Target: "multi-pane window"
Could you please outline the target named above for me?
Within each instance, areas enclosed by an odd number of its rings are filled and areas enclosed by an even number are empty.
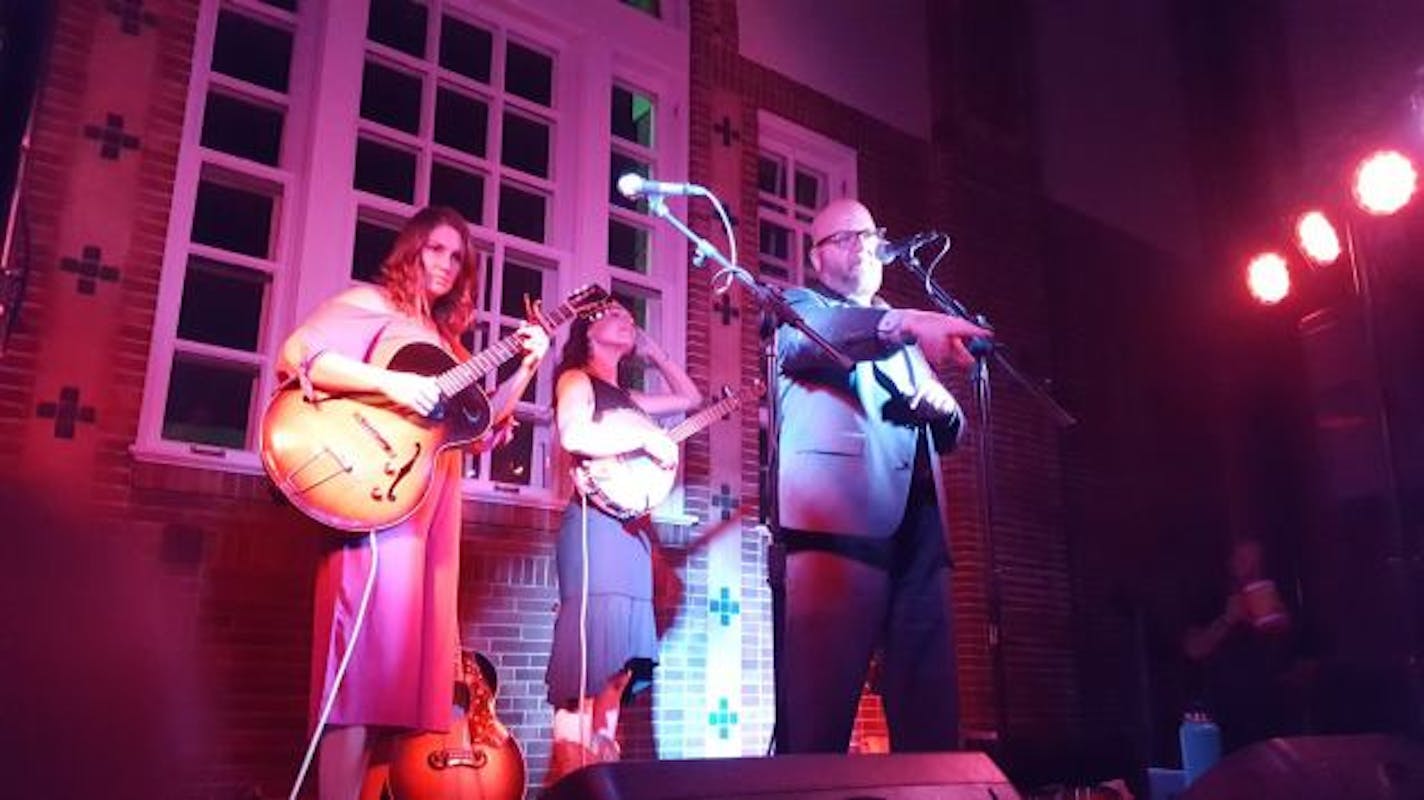
[[[560,193],[554,155],[561,123],[556,94],[557,62],[553,52],[526,41],[505,27],[467,15],[454,3],[371,0],[366,29],[353,182],[358,204],[351,277],[372,280],[404,217],[423,205],[449,205],[467,218],[478,241],[483,293],[476,322],[464,343],[476,353],[512,332],[525,316],[524,297],[556,303],[557,264],[533,254],[530,246],[549,243],[551,210]],[[536,412],[552,400],[548,366],[525,395],[515,440],[492,453],[466,456],[466,475],[502,484],[525,485],[539,482],[550,444],[547,415]],[[513,360],[484,378],[481,388],[489,392],[519,366]]]
[[[262,374],[267,365],[264,328],[288,218],[284,207],[293,190],[295,175],[287,142],[292,106],[292,62],[297,23],[295,3],[231,2],[223,5],[214,18],[212,39],[200,52],[207,68],[198,71],[201,120],[198,131],[190,218],[174,222],[186,226],[183,248],[170,256],[171,269],[182,272],[172,343],[161,355],[166,359],[160,427],[162,438],[194,453],[222,456],[228,451],[253,447]]]
[[[762,276],[773,282],[794,285],[802,284],[812,241],[810,233],[811,222],[816,212],[832,198],[850,194],[850,180],[854,173],[854,152],[764,113],[760,121],[760,150],[758,158],[758,265]]]
[[[663,345],[680,352],[686,279],[685,251],[639,202],[616,195],[613,182],[624,172],[678,179],[685,171],[686,32],[661,17],[669,3],[623,3],[618,0],[546,0],[535,8],[515,0],[364,0],[350,5],[359,18],[329,15],[305,0],[201,0],[185,133],[180,153],[144,411],[135,452],[142,457],[257,471],[258,425],[273,384],[272,360],[288,331],[322,299],[354,283],[373,280],[404,221],[425,204],[451,205],[468,219],[480,276],[480,303],[463,343],[475,353],[512,332],[526,316],[526,299],[554,307],[576,287],[595,282],[611,289]],[[465,460],[470,488],[556,500],[551,421],[553,373],[564,333],[556,330],[554,347],[516,409],[521,424],[509,446]],[[489,391],[518,367],[513,359],[482,379]]]

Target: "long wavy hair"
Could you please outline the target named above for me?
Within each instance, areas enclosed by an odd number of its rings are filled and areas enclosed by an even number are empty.
[[[429,206],[416,213],[399,232],[391,249],[381,264],[376,280],[389,294],[394,305],[404,313],[433,321],[445,342],[459,347],[459,338],[473,321],[478,297],[479,279],[474,248],[469,233],[469,224],[457,210],[442,206]],[[461,240],[458,274],[449,291],[431,302],[425,294],[426,279],[421,253],[431,233],[441,225],[447,225],[459,233]]]

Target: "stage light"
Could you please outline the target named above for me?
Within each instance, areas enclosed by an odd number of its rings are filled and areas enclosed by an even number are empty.
[[[1377,151],[1362,161],[1356,172],[1353,192],[1357,202],[1363,210],[1375,215],[1387,215],[1395,213],[1406,205],[1412,197],[1417,187],[1417,172],[1408,158],[1399,151]]]
[[[1317,266],[1327,266],[1334,263],[1342,253],[1341,240],[1334,226],[1322,211],[1312,210],[1301,215],[1296,222],[1297,243],[1301,250],[1311,262]]]
[[[1249,263],[1247,273],[1247,284],[1250,292],[1261,304],[1272,305],[1278,303],[1288,295],[1290,290],[1290,278],[1286,260],[1279,253],[1267,252],[1258,255]]]

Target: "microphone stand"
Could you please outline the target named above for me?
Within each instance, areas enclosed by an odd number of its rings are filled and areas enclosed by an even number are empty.
[[[785,546],[780,537],[778,498],[778,481],[780,413],[776,361],[775,332],[783,324],[797,330],[822,349],[842,368],[848,371],[854,369],[855,361],[839,351],[790,306],[779,289],[761,281],[745,269],[731,262],[712,244],[692,230],[672,213],[662,195],[648,194],[650,214],[667,222],[694,245],[693,265],[701,267],[709,257],[726,273],[742,284],[762,312],[761,336],[763,340],[762,355],[768,412],[765,439],[765,460],[761,467],[762,520],[772,535],[767,552],[767,579],[772,601],[772,618],[774,701],[774,723],[767,754],[778,750],[784,730],[782,726],[785,696],[782,673],[785,607]]]
[[[971,374],[979,431],[977,453],[977,464],[982,490],[980,509],[981,545],[985,553],[987,605],[991,662],[991,679],[994,690],[996,735],[1002,740],[1007,728],[1006,666],[1002,637],[1003,610],[1002,603],[1002,572],[997,557],[994,531],[995,507],[992,443],[992,394],[989,376],[990,357],[1016,382],[1027,390],[1048,412],[1059,427],[1070,427],[1078,422],[1039,385],[1030,380],[1010,362],[992,340],[975,337],[965,343],[975,361]],[[912,249],[899,260],[919,278],[930,300],[944,313],[971,321],[983,327],[988,327],[987,319],[982,314],[971,314],[965,306],[932,280]]]

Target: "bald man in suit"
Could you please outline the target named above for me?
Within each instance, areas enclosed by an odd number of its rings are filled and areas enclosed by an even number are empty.
[[[882,647],[879,682],[894,752],[949,750],[958,746],[958,705],[950,609],[949,561],[937,457],[955,445],[964,419],[959,405],[937,377],[931,364],[972,364],[962,340],[990,333],[966,320],[932,312],[891,308],[878,297],[883,267],[875,252],[882,235],[867,207],[849,198],[829,202],[812,223],[814,285],[789,291],[786,298],[811,326],[856,364],[848,371],[801,333],[784,325],[777,334],[778,386],[780,409],[778,492],[779,531],[787,552],[784,638],[778,680],[782,698],[780,753],[846,752],[871,653]]]

